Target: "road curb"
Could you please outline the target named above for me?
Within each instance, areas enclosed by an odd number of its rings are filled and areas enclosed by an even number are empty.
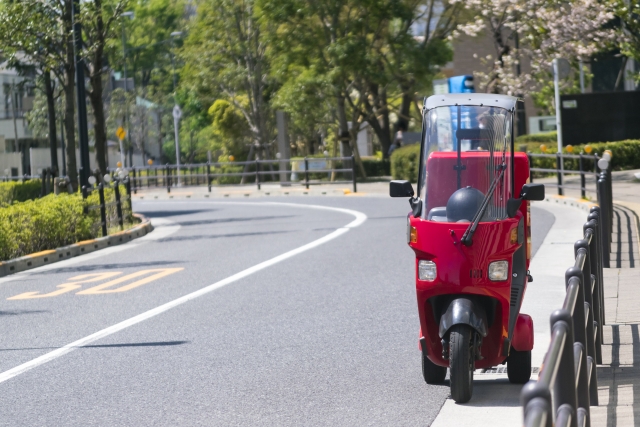
[[[561,204],[578,208],[583,210],[587,212],[592,208],[590,207],[598,206],[598,204],[588,200],[575,199],[575,198],[563,196],[557,196],[546,196],[544,200],[546,202]]]
[[[135,217],[141,219],[140,223],[130,229],[107,236],[80,242],[55,249],[47,250],[31,254],[8,261],[0,262],[0,277],[6,276],[16,273],[28,270],[89,253],[102,249],[122,244],[143,236],[154,230],[150,220],[139,214],[134,214]]]

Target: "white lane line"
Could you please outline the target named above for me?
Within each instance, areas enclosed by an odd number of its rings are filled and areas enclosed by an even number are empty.
[[[60,357],[74,350],[113,334],[165,312],[180,305],[214,291],[248,276],[302,253],[317,247],[342,235],[365,222],[368,217],[363,213],[347,209],[331,208],[315,205],[282,204],[279,205],[287,205],[315,209],[332,210],[356,216],[355,220],[325,236],[316,240],[251,267],[215,283],[140,314],[59,348],[4,372],[0,373],[0,383],[1,383],[41,365]]]
[[[150,241],[159,240],[168,236],[178,231],[182,227],[173,221],[165,218],[155,218],[151,220],[154,230],[150,233],[142,237],[126,243],[117,246],[105,248],[88,254],[81,255],[68,259],[13,275],[0,278],[0,284],[8,282],[16,282],[33,274],[68,267],[76,264],[95,259],[126,250],[134,248]]]

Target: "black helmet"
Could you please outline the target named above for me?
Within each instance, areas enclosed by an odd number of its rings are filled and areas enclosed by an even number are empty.
[[[474,216],[479,210],[485,195],[477,189],[467,186],[467,187],[459,189],[452,194],[449,199],[446,206],[447,217],[449,221],[455,222],[463,220],[472,221]]]

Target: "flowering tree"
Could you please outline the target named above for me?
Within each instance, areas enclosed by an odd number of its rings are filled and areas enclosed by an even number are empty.
[[[537,90],[552,77],[550,66],[554,58],[566,58],[576,69],[579,61],[588,62],[593,55],[604,50],[609,50],[618,37],[616,30],[605,26],[615,17],[610,3],[593,0],[465,0],[465,8],[476,16],[471,22],[459,26],[453,37],[463,34],[473,37],[487,31],[491,36],[496,49],[496,56],[488,56],[482,59],[487,65],[488,71],[476,73],[481,87],[488,92],[515,95],[526,95]],[[526,66],[526,72],[521,71]]]

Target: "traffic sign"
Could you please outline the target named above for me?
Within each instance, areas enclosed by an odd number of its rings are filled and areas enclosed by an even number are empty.
[[[177,105],[175,105],[173,109],[173,115],[174,119],[180,119],[182,114],[180,107]]]
[[[125,138],[126,134],[126,131],[120,125],[116,131],[116,133],[117,137],[121,140]]]

